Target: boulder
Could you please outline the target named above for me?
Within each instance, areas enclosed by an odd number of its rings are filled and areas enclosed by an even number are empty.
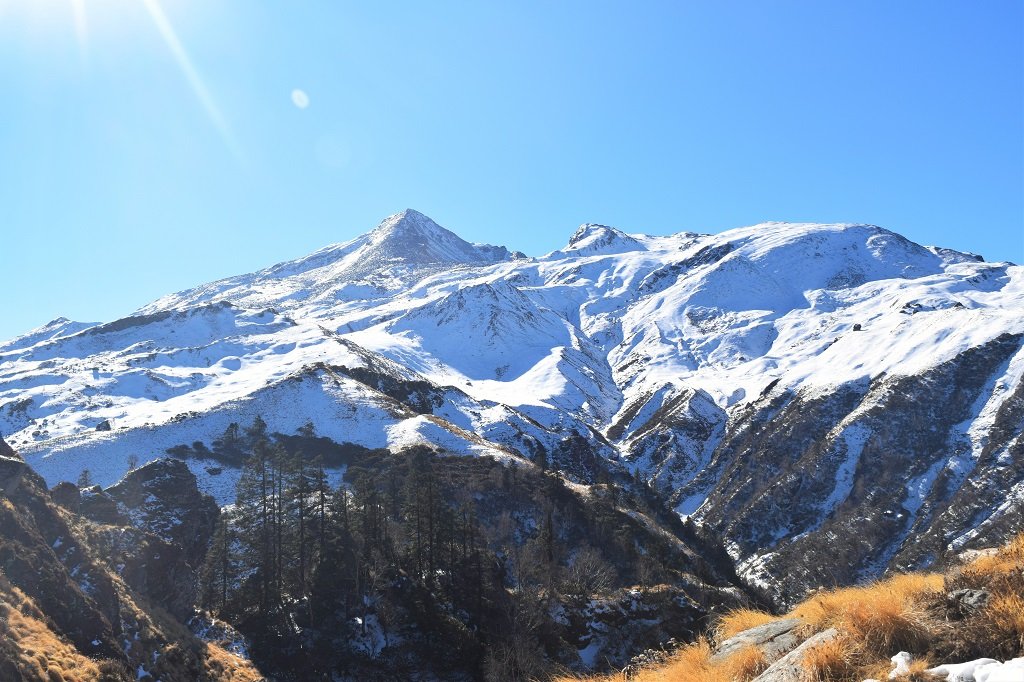
[[[121,525],[129,525],[129,519],[120,512],[116,501],[98,485],[82,488],[80,492],[80,513],[90,520],[100,524]]]
[[[950,592],[946,595],[947,607],[959,617],[966,617],[978,611],[986,606],[990,597],[990,593],[982,589],[958,589]]]
[[[770,622],[741,632],[719,644],[711,658],[711,662],[719,662],[744,648],[751,646],[759,647],[768,661],[774,661],[797,647],[802,640],[795,632],[797,628],[802,622],[798,617]]]
[[[752,682],[801,682],[806,676],[802,664],[805,655],[808,651],[816,646],[832,640],[839,636],[839,632],[834,628],[830,628],[808,639],[773,664],[756,678]]]

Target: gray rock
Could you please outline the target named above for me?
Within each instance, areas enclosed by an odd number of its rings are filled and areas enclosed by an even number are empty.
[[[830,628],[806,640],[799,646],[777,661],[761,674],[752,682],[799,682],[806,677],[802,667],[802,662],[807,651],[818,645],[835,639],[840,633],[834,628]]]
[[[988,603],[990,595],[988,591],[980,589],[958,589],[947,594],[947,603],[949,607],[961,615],[965,616],[982,608]]]
[[[994,555],[998,552],[998,548],[992,546],[991,548],[975,549],[966,550],[956,555],[955,560],[961,564],[968,564],[980,558]]]
[[[12,494],[17,488],[26,467],[25,463],[21,459],[10,457],[0,456],[0,493],[8,495]]]
[[[793,632],[803,622],[797,618],[792,618],[772,622],[745,630],[722,642],[711,657],[711,662],[719,662],[746,647],[755,646],[761,649],[767,660],[773,661],[797,647],[802,640]]]

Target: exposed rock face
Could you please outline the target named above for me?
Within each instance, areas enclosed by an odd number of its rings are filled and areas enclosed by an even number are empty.
[[[54,486],[50,491],[51,499],[58,505],[72,512],[77,514],[81,512],[82,498],[81,492],[75,484],[65,481]]]
[[[104,491],[115,503],[120,514],[129,520],[132,526],[157,536],[164,542],[181,548],[186,561],[193,567],[201,566],[219,514],[219,508],[211,497],[200,493],[195,476],[182,461],[175,459],[160,459],[129,472],[120,482]]]
[[[186,619],[191,616],[197,597],[199,571],[220,510],[211,498],[200,493],[194,476],[183,462],[161,458],[129,473],[119,483],[103,491],[97,486],[81,491],[79,506],[83,515],[100,525],[89,530],[91,540],[111,566],[115,566],[123,579],[136,590],[148,596],[179,618]],[[67,508],[73,506],[78,489],[70,484],[61,484],[51,494]]]
[[[115,567],[121,578],[137,592],[145,595],[184,622],[194,614],[198,593],[198,571],[188,562],[183,549],[180,545],[166,542],[154,535],[132,527],[116,526],[104,526],[90,530],[90,542],[111,566]]]
[[[593,599],[583,607],[570,605],[563,607],[567,621],[566,638],[577,650],[586,652],[587,666],[592,667],[606,661],[620,670],[636,652],[656,647],[671,639],[686,640],[702,629],[707,617],[704,608],[690,597],[686,590],[662,586],[651,590],[621,590],[607,598]],[[739,601],[731,602],[728,594],[722,592],[714,596],[726,604],[737,605]],[[704,593],[698,597],[706,598],[711,595]]]
[[[0,494],[10,494],[14,492],[20,482],[26,467],[24,462],[7,443],[0,437]]]
[[[764,397],[733,420],[709,464],[683,492],[712,488],[698,516],[726,538],[746,575],[761,581],[785,602],[792,602],[814,587],[853,583],[891,569],[915,569],[944,559],[950,546],[960,543],[1000,544],[1005,536],[1024,527],[1024,505],[1007,503],[1024,486],[1024,469],[1011,464],[1021,456],[1024,407],[1013,397],[1005,400],[986,431],[976,435],[969,433],[977,402],[991,399],[987,392],[1021,348],[1021,335],[1004,335],[983,346],[973,348],[923,374],[847,384],[825,394],[779,392]],[[972,485],[962,485],[969,475]]]
[[[98,526],[89,529],[91,542],[129,585],[151,598],[179,618],[186,619],[191,615],[196,600],[199,571],[220,511],[213,499],[200,493],[194,475],[180,460],[160,459],[130,472],[117,484],[105,490],[95,486],[80,491],[71,483],[61,483],[51,491],[51,497],[64,508],[79,512]]]
[[[83,516],[97,523],[123,526],[129,525],[130,521],[126,516],[121,513],[115,500],[99,486],[88,487],[80,490],[80,511]]]

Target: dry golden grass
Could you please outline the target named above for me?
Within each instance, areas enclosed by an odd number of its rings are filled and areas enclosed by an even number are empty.
[[[980,557],[969,563],[961,569],[962,574],[969,579],[986,581],[998,576],[1006,574],[1024,567],[1024,532],[1014,538],[994,554]]]
[[[265,679],[251,662],[230,653],[220,646],[198,640],[187,627],[162,608],[142,598],[131,599],[125,592],[123,602],[140,635],[128,652],[133,666],[151,661],[154,650],[161,653],[155,665],[145,665],[155,679],[191,679],[197,666],[202,672],[202,679],[236,682],[259,682]]]
[[[1020,592],[1008,591],[993,595],[983,614],[999,637],[1015,643],[1018,650],[1024,650],[1024,596]]]
[[[844,635],[816,645],[807,651],[801,664],[803,670],[802,677],[809,682],[832,682],[849,679],[855,676],[858,668],[857,661],[860,657],[861,651],[858,643],[851,637]]]
[[[737,652],[723,661],[711,662],[712,647],[709,642],[702,638],[696,642],[679,649],[661,666],[643,669],[629,676],[630,682],[749,682],[769,666],[762,652],[755,647],[747,647]],[[593,677],[559,677],[553,682],[574,682],[585,679],[591,682],[613,682],[626,679],[622,674],[616,674]]]
[[[264,678],[249,661],[243,660],[219,647],[211,644],[206,647],[206,655],[204,661],[204,667],[208,678],[218,680],[229,680],[233,682],[261,682]]]
[[[0,638],[17,649],[17,658],[14,662],[25,679],[49,682],[87,682],[99,678],[99,671],[96,662],[78,653],[72,645],[62,639],[48,627],[45,617],[31,599],[0,576]]]
[[[892,666],[889,657],[898,650],[925,652],[949,635],[972,638],[984,637],[994,648],[1004,646],[1010,657],[1024,650],[1024,534],[1020,534],[993,554],[982,556],[946,575],[921,573],[897,575],[866,586],[839,589],[815,594],[783,617],[798,617],[804,621],[803,630],[808,635],[835,627],[842,635],[809,651],[804,661],[804,677],[810,682],[856,681],[868,678],[887,679]],[[719,663],[711,663],[712,648],[706,639],[677,650],[664,664],[640,671],[628,679],[640,682],[734,682],[752,679],[769,664],[758,649],[750,647]],[[945,591],[956,586],[980,587],[991,593],[990,601],[967,627],[942,625],[935,609]],[[722,616],[715,629],[716,640],[722,641],[742,631],[781,618],[749,609],[742,609]],[[907,674],[897,679],[903,682],[924,682],[937,679],[925,671],[934,665],[928,657],[917,656]],[[621,675],[582,678],[562,678],[561,682],[584,679],[594,682],[609,682],[622,679]],[[950,652],[948,640],[937,650]]]
[[[748,629],[777,620],[781,617],[774,616],[765,612],[747,608],[732,611],[719,618],[715,628],[716,639],[720,642]]]
[[[843,635],[810,649],[805,659],[805,678],[811,682],[831,682],[842,680],[864,679],[863,671],[880,667],[879,658],[887,662],[891,652],[925,643],[931,626],[924,603],[943,590],[943,576],[936,574],[898,575],[868,586],[841,589],[819,593],[796,607],[786,617],[803,619],[803,630],[809,635],[835,626]],[[758,647],[748,647],[719,662],[711,662],[712,647],[705,638],[676,651],[663,665],[640,671],[628,679],[641,682],[745,682],[754,678],[771,664]],[[744,630],[777,620],[781,617],[749,609],[742,609],[722,616],[715,631],[719,642]],[[601,682],[623,679],[620,675],[584,679]],[[882,680],[892,665],[887,665]],[[566,682],[574,678],[562,678]]]
[[[738,681],[752,680],[769,666],[771,662],[765,656],[764,652],[756,646],[748,646],[734,653],[716,667],[723,675],[723,679]]]
[[[944,580],[942,574],[901,574],[867,586],[840,589],[818,594],[796,607],[789,615],[803,619],[807,630],[817,632],[833,627],[851,636],[855,641],[862,642],[864,650],[885,652],[919,648],[927,640],[931,623],[925,607],[925,603],[943,590]]]

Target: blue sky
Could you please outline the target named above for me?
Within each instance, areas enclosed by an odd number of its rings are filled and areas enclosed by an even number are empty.
[[[978,252],[991,260],[1024,260],[1024,2],[995,0],[984,2],[515,2],[350,3],[339,0],[0,0],[0,279],[7,293],[0,338],[8,338],[61,315],[84,321],[115,319],[165,293],[294,257],[367,231],[389,213],[415,207],[469,240],[495,243],[536,255],[561,247],[581,222],[601,222],[635,232],[717,231],[768,220],[871,222],[919,241]],[[294,89],[308,93],[308,107],[295,106]]]

